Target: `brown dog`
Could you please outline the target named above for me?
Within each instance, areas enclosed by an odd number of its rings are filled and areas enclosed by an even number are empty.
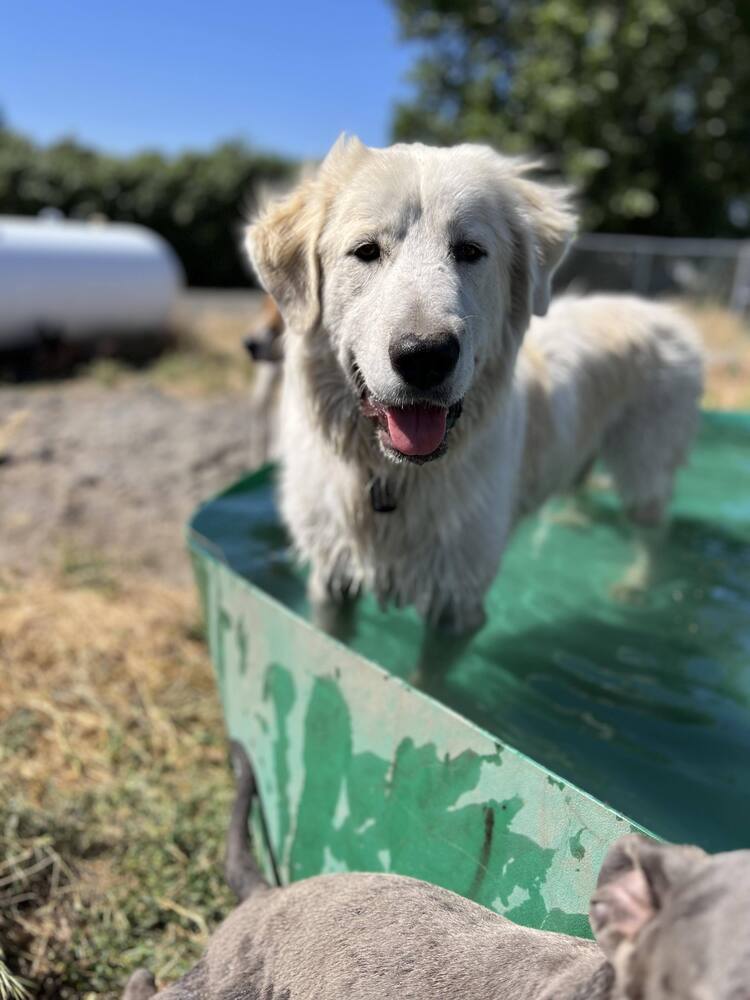
[[[253,379],[251,392],[252,420],[252,453],[253,463],[259,465],[278,456],[277,437],[277,417],[282,371],[283,351],[282,347],[283,319],[272,296],[266,295],[260,310],[243,342],[243,346],[253,360]]]

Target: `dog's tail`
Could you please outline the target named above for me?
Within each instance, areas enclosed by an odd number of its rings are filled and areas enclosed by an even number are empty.
[[[235,775],[236,795],[231,815],[227,837],[225,871],[227,883],[240,901],[245,901],[255,890],[269,887],[259,869],[251,849],[248,828],[248,821],[252,799],[256,791],[256,784],[252,767],[243,746],[237,741],[232,740],[230,744],[230,758]]]

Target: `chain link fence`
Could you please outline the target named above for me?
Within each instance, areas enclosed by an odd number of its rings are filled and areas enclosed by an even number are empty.
[[[722,305],[740,314],[750,314],[750,241],[717,239],[696,239],[604,234],[581,234],[556,276],[556,291],[574,290],[578,292],[605,291],[633,292],[648,297],[681,296]]]

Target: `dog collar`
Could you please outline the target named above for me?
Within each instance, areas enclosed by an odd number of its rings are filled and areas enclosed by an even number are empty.
[[[391,487],[387,481],[376,476],[371,482],[370,489],[370,500],[373,511],[377,513],[389,513],[395,511],[397,507],[395,496]]]

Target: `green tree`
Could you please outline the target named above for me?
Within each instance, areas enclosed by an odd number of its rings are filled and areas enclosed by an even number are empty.
[[[251,277],[240,250],[240,227],[257,185],[279,181],[289,175],[292,164],[280,158],[251,150],[241,142],[228,142],[206,153],[190,152],[171,158],[152,151],[128,157],[107,156],[68,139],[43,148],[3,126],[0,121],[0,213],[34,215],[44,208],[55,208],[71,218],[85,218],[101,214],[112,220],[139,223],[155,230],[170,243],[181,260],[190,284],[231,287],[250,283]]]
[[[617,3],[598,0],[394,0],[405,38],[421,42],[422,52],[413,73],[414,97],[396,108],[394,132],[398,139],[445,143],[482,140],[511,153],[542,154],[553,169],[575,182],[581,192],[585,226],[601,230],[678,235],[750,235],[750,8],[747,0],[624,0]]]

